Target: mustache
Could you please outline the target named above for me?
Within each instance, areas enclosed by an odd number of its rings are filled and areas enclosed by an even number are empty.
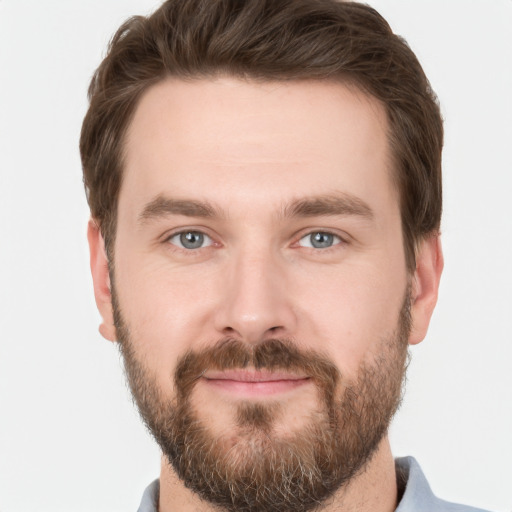
[[[197,381],[209,370],[216,370],[220,371],[253,367],[257,370],[265,369],[271,371],[282,370],[292,373],[299,373],[304,374],[313,379],[326,395],[332,395],[341,376],[337,367],[326,357],[313,350],[301,350],[289,339],[269,339],[255,345],[249,345],[239,340],[226,338],[209,347],[199,351],[189,351],[180,358],[176,367],[174,378],[175,388],[178,394],[178,399],[186,399]]]

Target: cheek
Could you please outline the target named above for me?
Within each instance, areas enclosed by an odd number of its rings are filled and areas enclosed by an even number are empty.
[[[355,377],[360,363],[372,353],[377,353],[380,342],[393,336],[398,324],[399,313],[403,303],[406,286],[405,272],[394,274],[376,266],[354,265],[339,269],[325,269],[324,275],[311,276],[296,280],[295,299],[297,314],[302,323],[300,339],[328,355],[343,373],[350,377]]]
[[[116,262],[115,277],[117,295],[122,314],[130,332],[130,339],[136,354],[153,371],[163,390],[168,388],[178,358],[188,350],[212,341],[205,330],[211,299],[208,295],[216,286],[211,277],[207,283],[205,276],[196,276],[193,280],[182,273],[173,271],[159,263],[149,262],[133,257]]]

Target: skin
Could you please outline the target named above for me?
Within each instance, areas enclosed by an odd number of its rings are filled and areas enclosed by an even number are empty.
[[[412,345],[424,339],[436,301],[443,260],[438,236],[429,237],[418,245],[415,275],[407,275],[397,191],[393,188],[385,109],[378,101],[340,83],[317,81],[262,83],[220,78],[188,81],[169,79],[151,87],[141,99],[127,134],[123,184],[120,192],[114,262],[117,295],[139,357],[152,371],[164,396],[173,397],[173,372],[178,358],[190,349],[201,349],[229,336],[253,345],[272,337],[292,338],[303,349],[313,348],[328,357],[348,379],[356,379],[359,366],[377,355],[380,341],[394,333],[407,286],[411,282]],[[319,403],[314,385],[296,375],[279,376],[280,383],[253,384],[254,372],[219,383],[218,378],[202,379],[194,391],[193,400],[214,433],[234,428],[233,411],[238,400],[275,401],[283,405],[276,426],[276,435],[285,435],[290,428],[299,428]],[[393,458],[386,437],[366,468],[328,504],[328,510],[365,510],[390,511],[395,509],[397,497]],[[102,237],[93,219],[88,232],[96,300],[103,319],[100,331],[105,338],[115,341],[108,270]],[[210,510],[185,488],[164,461],[162,465],[160,510]],[[178,247],[181,231],[195,231],[207,234],[205,246],[195,250]],[[331,207],[307,216],[293,210],[293,204],[326,197]],[[333,233],[333,245],[328,248],[311,248],[311,232]],[[176,201],[193,201],[208,205],[215,212],[185,211]],[[257,380],[270,381],[276,377],[256,375]]]

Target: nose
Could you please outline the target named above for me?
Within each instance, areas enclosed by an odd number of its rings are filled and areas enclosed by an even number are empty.
[[[240,254],[230,262],[220,294],[220,302],[215,314],[215,328],[224,336],[232,337],[254,345],[271,337],[290,337],[294,335],[297,321],[292,304],[293,300],[292,292],[287,284],[285,262],[281,262],[276,255],[272,255],[270,252],[262,254]]]

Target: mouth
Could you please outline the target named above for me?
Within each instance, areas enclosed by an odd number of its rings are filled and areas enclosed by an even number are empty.
[[[304,375],[294,374],[283,372],[272,372],[268,371],[244,369],[245,370],[207,371],[202,377],[203,381],[210,387],[219,391],[246,398],[254,397],[255,398],[285,393],[292,391],[309,383],[310,377]]]

